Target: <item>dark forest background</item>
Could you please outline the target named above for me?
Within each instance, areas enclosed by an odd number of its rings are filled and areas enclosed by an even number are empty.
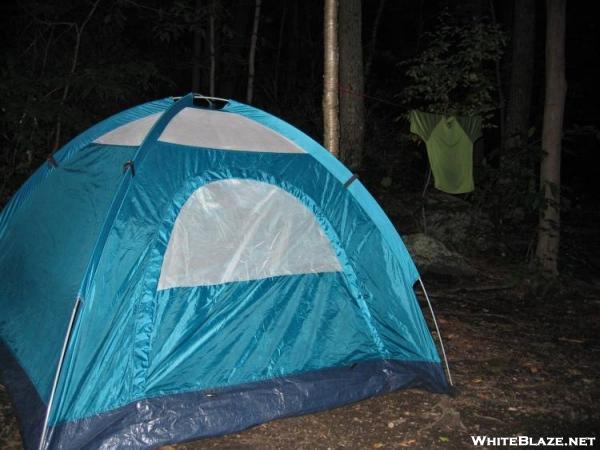
[[[0,83],[0,200],[3,205],[15,190],[54,150],[98,120],[126,108],[152,99],[183,94],[195,89],[206,95],[211,91],[211,52],[214,57],[214,96],[246,101],[252,28],[256,4],[255,0],[182,0],[164,3],[156,0],[46,1],[4,1],[0,5],[2,60]],[[411,107],[428,109],[443,102],[445,76],[470,70],[471,78],[453,100],[461,112],[479,111],[485,118],[484,139],[475,146],[476,191],[460,198],[468,206],[489,216],[494,228],[494,239],[504,243],[495,251],[524,262],[530,259],[540,205],[538,176],[544,96],[545,1],[535,2],[535,29],[530,108],[525,139],[507,153],[504,134],[514,49],[515,7],[524,2],[475,0],[460,2],[445,0],[362,0],[362,36],[364,92],[353,92],[340,87],[340,96],[360,96],[365,104],[363,157],[352,167],[380,198],[421,198],[428,166],[423,144],[410,134],[406,114]],[[598,28],[585,4],[567,2],[566,44],[568,93],[566,102],[563,145],[562,216],[566,220],[563,262],[568,270],[598,270],[599,261],[591,250],[584,259],[579,251],[568,252],[572,245],[595,248],[579,241],[569,241],[569,226],[573,235],[591,235],[597,219],[597,169],[599,162],[599,95],[595,84],[600,77]],[[262,0],[256,45],[253,105],[280,116],[318,140],[322,141],[323,45],[323,4],[321,0]],[[460,52],[460,42],[467,42],[467,61]]]

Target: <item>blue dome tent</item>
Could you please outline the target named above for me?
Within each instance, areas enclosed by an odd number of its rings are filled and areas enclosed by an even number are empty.
[[[315,141],[282,120],[246,104],[192,95],[159,100],[126,110],[88,129],[48,159],[12,198],[0,216],[0,358],[4,380],[16,406],[26,448],[148,448],[236,431],[271,419],[317,411],[401,388],[420,387],[439,393],[450,390],[443,367],[413,291],[419,275],[397,232],[381,209],[357,178]]]

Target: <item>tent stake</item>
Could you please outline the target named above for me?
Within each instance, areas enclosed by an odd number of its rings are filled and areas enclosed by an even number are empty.
[[[431,313],[436,331],[438,336],[443,357],[450,386],[454,386],[444,346],[442,336],[440,332],[436,318],[430,299],[426,290],[423,281],[419,276],[419,282],[424,294],[429,308]]]
[[[81,298],[78,296],[73,307],[63,343],[61,352],[54,378],[50,396],[44,419],[41,438],[39,443],[38,450],[44,450],[46,447],[46,443],[48,428],[48,423],[57,387],[69,342],[79,309],[82,302]]]

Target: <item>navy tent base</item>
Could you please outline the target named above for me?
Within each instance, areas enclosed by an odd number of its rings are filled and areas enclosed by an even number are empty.
[[[46,410],[46,406],[41,400],[35,388],[4,342],[0,339],[0,380],[6,386],[16,414],[20,432],[25,448],[37,448],[42,432],[42,426]]]
[[[239,431],[270,420],[320,411],[404,388],[422,388],[439,393],[448,393],[448,385],[440,363],[433,363],[379,360],[354,364],[348,367],[332,368],[226,388],[192,392],[141,400],[109,412],[74,422],[65,423],[49,430],[50,439],[69,444],[69,448],[141,448],[156,447],[176,442],[184,442]],[[33,386],[5,346],[0,343],[3,379],[9,387],[17,411],[21,434],[27,448],[37,447],[46,406],[42,403]]]

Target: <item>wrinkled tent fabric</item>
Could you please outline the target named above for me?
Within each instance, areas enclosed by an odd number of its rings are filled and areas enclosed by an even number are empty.
[[[74,299],[82,301],[68,344],[48,422],[48,448],[147,448],[240,430],[275,418],[321,410],[396,389],[416,386],[443,393],[449,390],[439,358],[412,288],[419,275],[394,227],[358,179],[345,186],[352,174],[320,145],[290,125],[258,109],[230,100],[220,111],[197,107],[191,94],[176,101],[170,98],[145,104],[116,115],[87,130],[56,153],[57,168],[45,163],[18,191],[0,214],[0,353],[4,380],[16,405],[26,448],[37,448]],[[136,170],[122,171],[127,160]]]
[[[473,172],[473,145],[481,136],[481,118],[476,116],[472,117],[450,116],[428,113],[414,110],[409,113],[410,131],[418,136],[425,142],[430,165],[434,178],[434,184],[436,188],[446,193],[457,194],[470,192],[474,190]]]

